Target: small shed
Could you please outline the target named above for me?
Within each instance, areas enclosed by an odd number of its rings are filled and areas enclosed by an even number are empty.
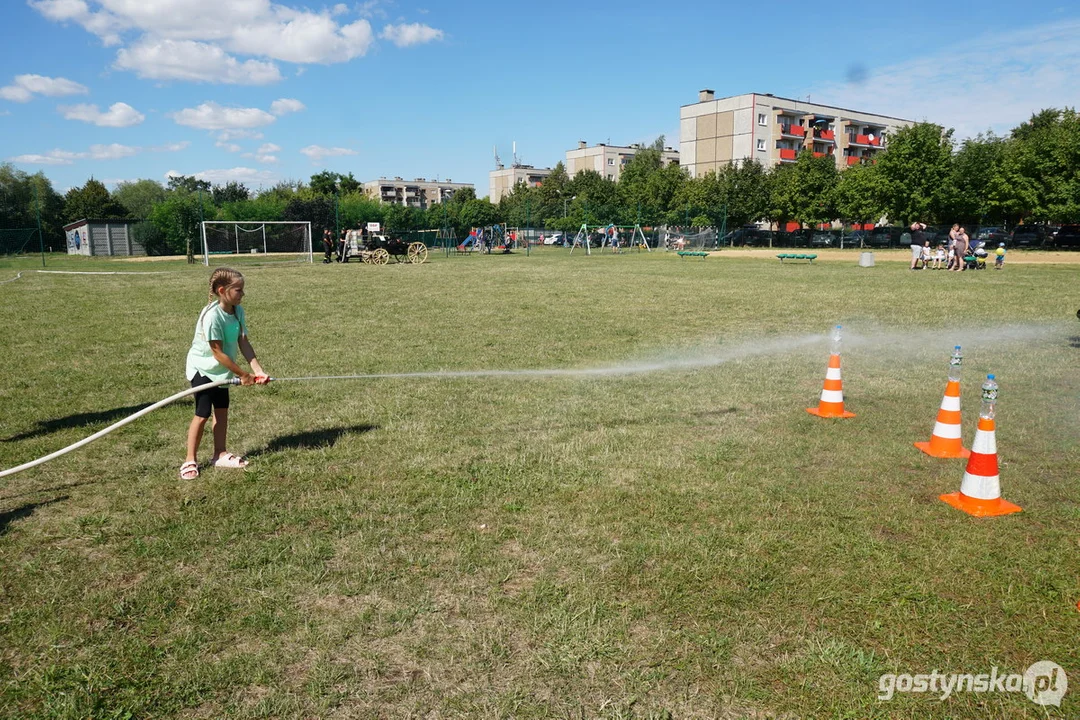
[[[64,226],[68,255],[101,256],[123,256],[146,255],[145,248],[134,239],[133,228],[143,221],[139,220],[110,219],[106,220],[83,219]]]

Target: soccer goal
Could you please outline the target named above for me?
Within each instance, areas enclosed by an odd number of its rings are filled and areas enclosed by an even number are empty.
[[[205,221],[201,224],[204,264],[210,265],[211,256],[229,255],[247,258],[255,257],[280,261],[313,262],[313,253],[310,221]]]

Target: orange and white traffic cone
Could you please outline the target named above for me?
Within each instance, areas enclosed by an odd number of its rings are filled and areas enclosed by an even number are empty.
[[[820,398],[819,405],[815,408],[807,408],[807,412],[824,418],[848,418],[855,417],[854,413],[845,411],[844,406],[842,387],[840,353],[833,352],[830,357],[823,388]]]
[[[1022,508],[1001,498],[1000,493],[1000,484],[995,433],[995,420],[991,417],[980,417],[977,430],[966,469],[959,492],[941,495],[940,499],[952,506],[976,517],[996,516],[1019,512]]]
[[[968,458],[971,453],[962,446],[960,391],[960,383],[956,380],[949,380],[945,392],[929,442],[915,442],[914,447],[931,456],[941,458]]]

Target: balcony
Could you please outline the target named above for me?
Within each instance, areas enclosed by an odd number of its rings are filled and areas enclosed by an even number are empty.
[[[827,155],[831,155],[831,153],[822,152],[818,151],[814,151],[812,155],[816,158],[824,157]]]
[[[795,149],[780,149],[779,154],[780,160],[788,160],[792,161],[796,160],[797,152]]]
[[[881,148],[881,139],[880,135],[848,134],[848,141],[849,145],[858,145],[868,147],[877,148]]]
[[[783,135],[803,138],[806,134],[806,129],[799,125],[781,125],[781,131]]]
[[[859,164],[861,162],[861,158],[854,156],[850,156],[846,158],[846,162],[847,166],[851,166]]]
[[[835,142],[835,130],[815,130],[813,133],[813,137],[817,140]]]

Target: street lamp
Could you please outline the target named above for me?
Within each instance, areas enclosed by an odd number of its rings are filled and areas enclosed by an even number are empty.
[[[564,197],[563,200],[564,209],[564,213],[563,217],[566,218],[567,216],[567,198]],[[571,200],[576,199],[576,196],[572,196],[572,197],[568,199]]]

